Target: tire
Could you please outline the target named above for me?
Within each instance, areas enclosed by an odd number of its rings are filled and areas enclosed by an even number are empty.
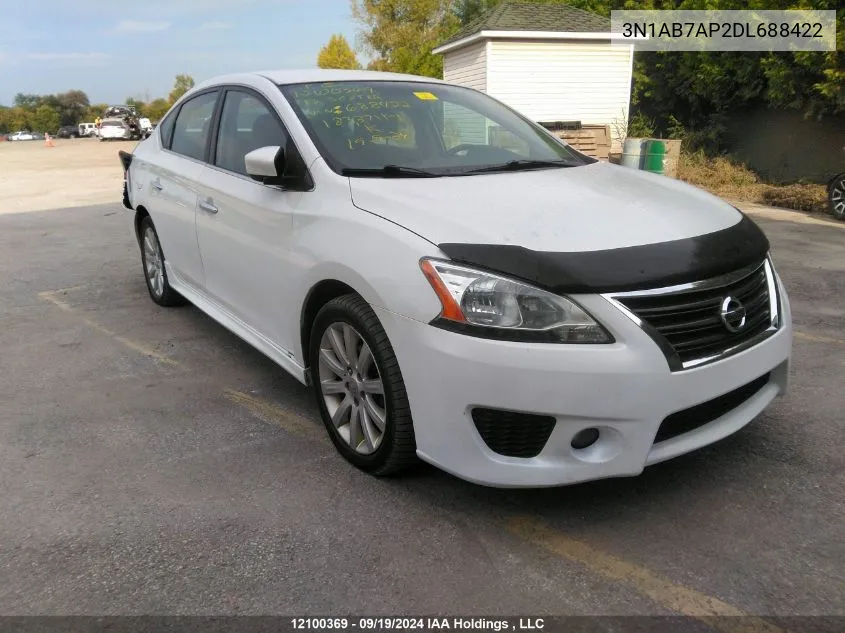
[[[358,295],[348,294],[328,302],[318,313],[314,320],[310,342],[311,376],[318,408],[332,442],[344,458],[358,468],[376,476],[393,475],[418,463],[411,411],[401,372],[394,351],[382,326],[372,308]],[[353,363],[347,362],[349,341],[355,351]],[[354,336],[345,339],[350,329]],[[379,420],[383,420],[383,429],[379,429]],[[359,367],[357,359],[365,359]],[[334,414],[338,423],[332,422]],[[383,393],[379,394],[378,382]]]
[[[144,276],[151,299],[160,306],[169,307],[183,305],[185,301],[170,285],[164,264],[165,260],[152,219],[148,215],[142,219],[139,229],[139,240]]]
[[[845,220],[845,172],[835,177],[830,183],[828,190],[828,196],[829,210],[834,217],[839,220]]]

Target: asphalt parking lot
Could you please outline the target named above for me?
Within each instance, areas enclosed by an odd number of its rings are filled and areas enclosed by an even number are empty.
[[[399,479],[376,480],[349,467],[328,443],[307,389],[194,308],[162,309],[149,301],[127,211],[117,204],[0,215],[0,534],[0,614],[279,614],[726,615],[765,616],[754,630],[783,631],[790,623],[772,616],[845,615],[845,468],[842,413],[845,408],[845,230],[828,225],[760,219],[792,299],[796,331],[791,392],[736,436],[693,454],[649,468],[641,477],[536,491],[495,490],[468,484],[425,466]],[[738,632],[739,621],[729,620],[717,628]]]

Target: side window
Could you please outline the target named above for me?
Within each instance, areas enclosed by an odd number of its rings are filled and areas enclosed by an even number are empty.
[[[217,91],[200,95],[185,102],[182,106],[175,121],[172,137],[171,151],[199,160],[204,160],[212,117],[218,94]]]
[[[158,127],[159,133],[161,140],[162,146],[169,149],[172,138],[172,135],[176,118],[176,111],[172,112],[162,120]]]
[[[258,148],[268,146],[286,146],[287,136],[277,117],[264,102],[250,93],[230,89],[226,94],[221,117],[214,164],[224,169],[246,176],[245,155]]]

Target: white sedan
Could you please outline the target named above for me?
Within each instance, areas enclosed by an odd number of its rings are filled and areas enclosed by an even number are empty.
[[[33,133],[26,131],[19,131],[12,134],[9,138],[9,140],[14,141],[28,141],[35,140],[35,136]]]
[[[299,381],[311,385],[326,429],[338,451],[355,466],[380,476],[396,472],[422,459],[467,480],[495,486],[548,486],[641,473],[644,467],[715,442],[745,426],[786,390],[792,337],[789,302],[771,261],[767,238],[750,219],[722,200],[675,180],[604,163],[580,154],[516,112],[482,93],[427,78],[358,71],[309,70],[227,75],[196,86],[173,106],[151,137],[121,156],[126,172],[124,205],[131,208],[149,294],[162,307],[187,300],[274,360]]]
[[[127,140],[131,139],[132,135],[130,128],[121,118],[107,118],[102,121],[99,131],[99,136],[101,141],[114,140]]]

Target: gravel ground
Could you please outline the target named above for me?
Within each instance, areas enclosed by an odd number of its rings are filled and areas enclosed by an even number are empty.
[[[43,141],[0,142],[0,214],[88,205],[109,202],[119,198],[122,185],[122,170],[117,154],[120,149],[131,151],[138,142],[118,141],[101,142],[97,139],[84,138],[80,139],[54,139],[54,147],[47,147]]]

